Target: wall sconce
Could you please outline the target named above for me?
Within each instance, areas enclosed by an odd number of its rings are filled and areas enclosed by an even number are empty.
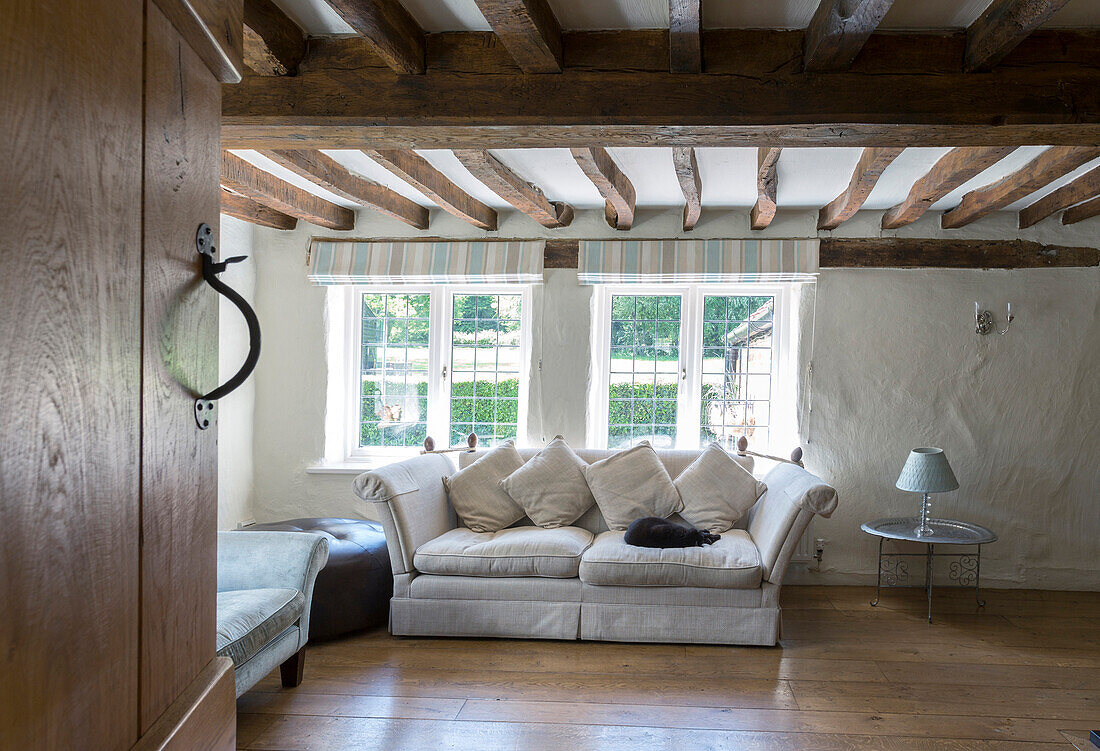
[[[995,330],[995,325],[993,315],[989,310],[980,310],[980,304],[975,301],[975,332],[979,335],[986,335]],[[1007,333],[1014,319],[1011,302],[1006,304],[1006,327],[1002,330],[996,330],[1001,336]]]

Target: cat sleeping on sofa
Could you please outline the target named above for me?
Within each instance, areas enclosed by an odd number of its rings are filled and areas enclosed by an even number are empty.
[[[630,545],[657,548],[678,548],[709,545],[720,539],[721,535],[715,534],[699,529],[685,526],[657,517],[644,517],[631,522],[625,534],[623,541]]]

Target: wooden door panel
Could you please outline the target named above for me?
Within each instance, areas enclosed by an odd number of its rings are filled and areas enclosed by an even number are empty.
[[[153,2],[147,2],[146,71],[144,321],[142,416],[142,469],[141,694],[140,725],[143,733],[171,705],[215,655],[217,426],[199,432],[191,409],[195,397],[217,386],[218,340],[217,294],[202,281],[194,239],[200,222],[218,229],[220,157],[220,84]]]
[[[127,749],[137,737],[139,440],[141,246],[142,0],[86,0],[78,5],[60,0],[5,3],[0,30],[0,119],[5,135],[0,141],[0,223],[0,606],[0,749]]]

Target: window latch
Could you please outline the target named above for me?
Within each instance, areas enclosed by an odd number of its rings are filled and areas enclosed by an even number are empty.
[[[681,378],[682,380],[686,380],[686,368],[682,368],[681,371]]]
[[[442,378],[446,380],[447,374],[447,367],[445,364],[442,369]]]

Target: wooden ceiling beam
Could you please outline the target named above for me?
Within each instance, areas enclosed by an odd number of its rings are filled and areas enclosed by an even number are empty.
[[[411,150],[363,150],[364,154],[419,191],[445,211],[481,229],[493,231],[497,230],[497,211],[469,195],[433,166],[423,157]]]
[[[550,202],[538,187],[526,181],[486,150],[470,150],[456,149],[452,152],[471,174],[502,199],[547,228],[560,228],[568,226],[574,218],[574,208],[565,202]]]
[[[284,181],[225,150],[222,156],[222,167],[221,182],[222,186],[275,210],[329,229],[340,230],[352,230],[355,224],[355,213],[351,210],[326,201],[315,195]]]
[[[373,51],[397,74],[421,74],[425,72],[425,33],[404,7],[399,0],[326,0],[329,5],[350,26],[369,43]]]
[[[592,182],[605,200],[605,217],[609,225],[615,230],[629,230],[633,224],[636,198],[634,187],[627,177],[623,174],[605,148],[574,148],[570,150],[578,165],[584,173]]]
[[[701,0],[669,0],[669,70],[674,73],[702,73]]]
[[[761,230],[769,226],[775,215],[777,207],[777,188],[778,184],[777,165],[782,149],[771,147],[758,147],[757,200],[750,212],[750,225],[753,230]]]
[[[1100,197],[1099,197],[1070,208],[1063,212],[1061,221],[1063,225],[1070,225],[1093,217],[1100,216]]]
[[[1094,63],[1100,32],[1040,31],[1030,36],[1013,55],[1013,63],[979,76],[960,72],[964,35],[873,34],[851,68],[822,77],[803,73],[789,61],[800,58],[803,34],[796,31],[706,30],[706,74],[670,74],[666,30],[638,32],[565,33],[566,68],[560,76],[533,76],[495,63],[486,69],[486,34],[431,34],[431,66],[425,76],[394,76],[359,38],[312,43],[298,76],[275,79],[251,76],[237,85],[223,87],[223,145],[228,148],[488,148],[620,146],[889,146],[1100,145],[1100,67]]]
[[[892,5],[893,0],[821,0],[806,31],[803,63],[804,71],[815,72],[843,70],[851,65]]]
[[[694,147],[674,147],[673,152],[673,159],[674,167],[681,190],[685,198],[685,206],[683,214],[683,231],[690,231],[694,229],[701,215],[701,196],[702,184]]]
[[[1100,264],[1100,250],[1089,247],[1067,247],[1020,240],[976,240],[954,239],[894,238],[851,239],[847,238],[824,238],[820,240],[819,259],[821,268],[907,268],[1002,269],[1064,267],[1094,267]]]
[[[990,69],[998,63],[1022,41],[1066,4],[1067,0],[993,0],[983,13],[967,29],[967,42],[964,60],[964,69],[970,72]]]
[[[352,173],[346,168],[324,153],[314,150],[261,150],[262,154],[286,169],[330,192],[421,230],[428,228],[430,210],[382,185]]]
[[[1015,150],[1015,147],[957,147],[946,154],[922,177],[916,181],[905,200],[891,208],[883,215],[881,225],[883,229],[895,229],[916,221],[938,201]]]
[[[958,228],[969,224],[989,214],[1024,198],[1095,158],[1100,157],[1100,148],[1089,148],[1066,146],[1055,146],[1041,153],[1025,166],[994,183],[966,193],[958,206],[942,215],[941,226],[946,229]]]
[[[1100,167],[1096,167],[1019,211],[1019,224],[1020,230],[1029,227],[1061,210],[1066,209],[1084,201],[1100,196]]]
[[[257,74],[271,76],[294,75],[306,51],[305,37],[301,29],[271,0],[244,0],[244,64]]]
[[[476,0],[478,7],[501,43],[524,73],[560,73],[563,67],[562,54],[562,30],[547,0]]]
[[[847,189],[819,212],[818,230],[832,230],[853,216],[861,208],[883,172],[904,149],[898,148],[865,148],[855,169]]]
[[[220,213],[240,220],[267,227],[280,230],[294,230],[297,224],[297,219],[245,197],[221,188]]]

